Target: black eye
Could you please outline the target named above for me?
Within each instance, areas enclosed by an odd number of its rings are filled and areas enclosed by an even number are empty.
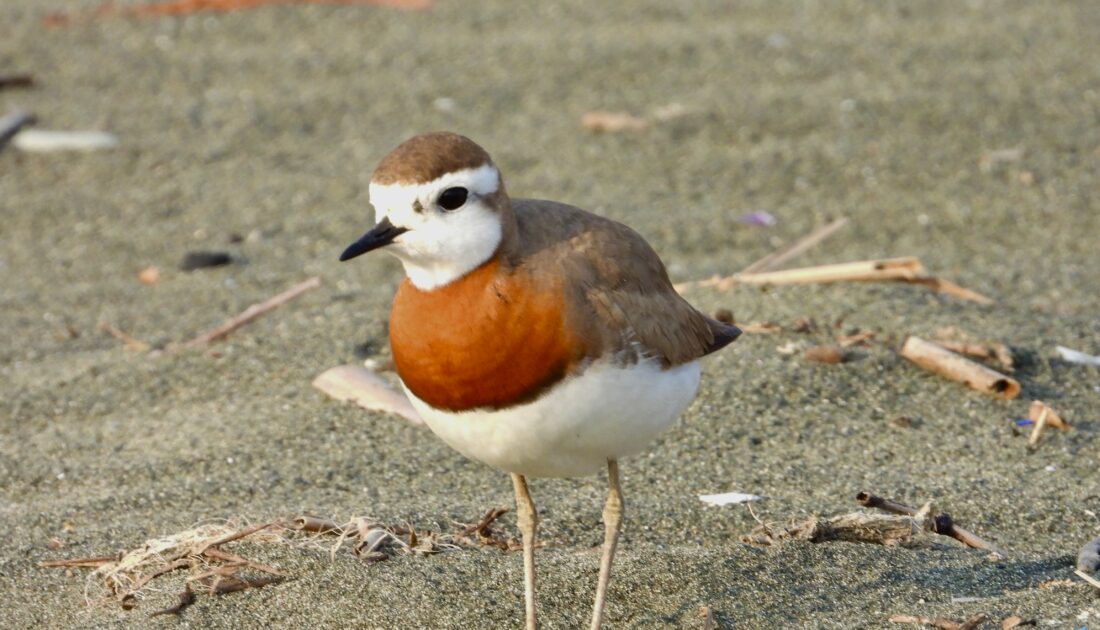
[[[468,195],[467,189],[462,187],[453,187],[445,190],[440,194],[437,200],[438,205],[445,210],[452,211],[461,207],[466,203]]]

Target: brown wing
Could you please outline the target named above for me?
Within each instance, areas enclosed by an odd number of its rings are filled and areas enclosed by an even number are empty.
[[[582,330],[590,357],[612,355],[621,362],[632,363],[642,356],[652,356],[668,367],[689,362],[719,349],[736,339],[741,331],[711,319],[696,310],[674,290],[661,260],[640,235],[624,225],[570,206],[553,202],[515,199],[513,205],[518,227],[519,245],[513,257],[513,264],[574,280],[564,288],[570,324]]]

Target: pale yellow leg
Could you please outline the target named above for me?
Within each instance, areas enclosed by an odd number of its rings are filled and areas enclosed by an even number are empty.
[[[511,474],[516,498],[518,524],[522,535],[524,559],[525,596],[526,626],[527,630],[537,630],[535,597],[535,565],[534,561],[535,541],[538,522],[538,517],[536,509],[528,490],[524,476],[516,474]]]
[[[603,512],[603,518],[605,525],[605,537],[595,600],[590,630],[599,630],[601,626],[611,568],[617,545],[622,520],[623,508],[623,502],[617,464],[617,460],[608,460],[608,470],[609,492]]]

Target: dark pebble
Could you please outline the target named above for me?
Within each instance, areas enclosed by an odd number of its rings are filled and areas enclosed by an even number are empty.
[[[180,269],[184,271],[192,271],[203,268],[216,267],[230,264],[234,261],[229,254],[224,252],[198,251],[195,251],[186,253],[180,265]]]

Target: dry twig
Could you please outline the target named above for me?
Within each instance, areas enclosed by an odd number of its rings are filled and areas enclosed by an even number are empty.
[[[1100,581],[1090,575],[1079,569],[1077,569],[1073,572],[1079,577],[1094,587],[1100,589]]]
[[[315,276],[304,281],[279,294],[259,303],[252,305],[239,314],[227,320],[217,327],[177,345],[170,346],[164,352],[170,352],[202,346],[224,338],[237,329],[307,292],[320,286],[321,282],[320,278]]]
[[[674,288],[679,292],[692,287],[711,287],[720,290],[727,290],[740,284],[761,285],[818,284],[845,282],[902,282],[921,285],[941,293],[984,304],[993,304],[993,299],[940,278],[928,275],[918,259],[911,257],[891,259],[869,260],[776,271],[744,272],[724,277],[715,276],[709,279],[675,284]]]
[[[70,568],[97,568],[107,564],[115,562],[119,560],[119,556],[104,556],[77,558],[54,560],[46,560],[39,562],[39,566],[49,568],[65,567]]]
[[[740,273],[748,274],[772,270],[807,251],[834,234],[848,224],[847,217],[840,217],[826,225],[818,228],[794,242],[773,252],[745,267]]]
[[[104,321],[100,321],[97,326],[100,330],[123,342],[125,350],[137,352],[145,352],[150,349],[150,345],[140,340]]]
[[[967,530],[957,526],[949,515],[945,514],[929,515],[925,524],[925,528],[935,533],[951,537],[970,547],[987,550],[1002,556],[1007,555],[996,546]],[[862,491],[856,495],[856,500],[865,507],[875,508],[895,514],[917,517],[921,510]]]

